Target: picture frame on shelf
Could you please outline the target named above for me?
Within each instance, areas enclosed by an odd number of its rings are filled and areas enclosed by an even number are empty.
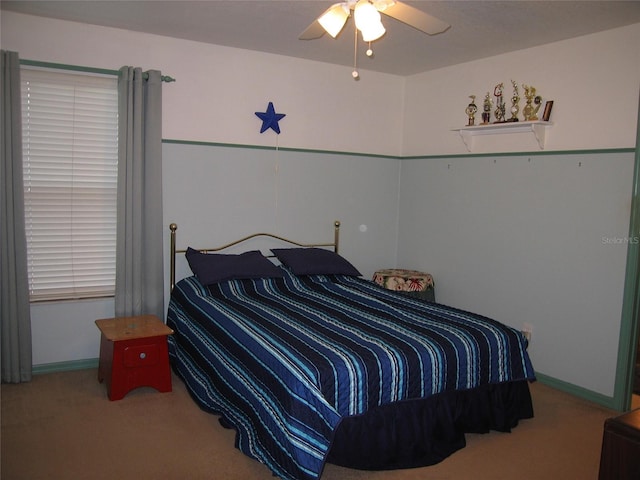
[[[553,100],[546,102],[542,118],[543,121],[549,121],[554,102]]]

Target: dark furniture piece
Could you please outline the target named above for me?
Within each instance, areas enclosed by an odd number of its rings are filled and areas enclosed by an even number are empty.
[[[640,480],[640,408],[632,411],[605,421],[599,475],[599,480]]]

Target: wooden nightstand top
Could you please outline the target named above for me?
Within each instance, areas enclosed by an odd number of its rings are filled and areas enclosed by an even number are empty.
[[[174,333],[172,329],[168,327],[155,315],[140,315],[142,316],[121,317],[96,320],[95,323],[105,337],[111,341],[119,341],[131,339],[144,338],[169,335]]]

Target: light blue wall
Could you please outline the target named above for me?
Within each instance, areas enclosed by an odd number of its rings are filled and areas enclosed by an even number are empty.
[[[183,143],[164,143],[163,152],[163,188],[165,224],[178,223],[177,242],[178,249],[215,247],[257,232],[268,232],[303,242],[333,242],[333,221],[341,221],[340,251],[369,279],[377,268],[395,266],[398,199],[399,160],[393,157],[358,155],[324,152],[298,151]],[[178,266],[178,278],[190,273],[183,260]]]
[[[321,152],[288,151],[184,142],[165,142],[163,149],[164,184],[165,250],[168,254],[168,223],[178,223],[178,248],[216,246],[257,231],[272,232],[303,241],[332,241],[334,219],[342,221],[341,252],[368,277],[378,268],[394,266],[426,270],[435,276],[438,301],[483,314],[518,328],[526,323],[534,327],[530,352],[537,372],[608,399],[613,394],[628,233],[634,153],[626,151],[539,154],[479,155],[402,159]],[[46,309],[46,322],[40,320],[33,351],[48,352],[48,345],[67,344],[68,350],[54,350],[61,360],[92,358],[98,347],[94,323],[83,320],[110,316],[108,301],[97,304],[59,305]],[[67,332],[54,328],[59,316],[69,315],[64,324],[74,323],[75,337],[68,343]],[[178,278],[189,274],[188,265],[178,259]],[[84,312],[88,308],[98,309],[100,315]]]
[[[438,301],[483,314],[518,328],[527,323],[534,328],[529,350],[537,372],[606,396],[613,396],[624,284],[634,164],[634,152],[594,153],[582,153],[494,156],[477,156],[407,160],[402,161],[398,265],[417,267],[431,272],[435,278]]]

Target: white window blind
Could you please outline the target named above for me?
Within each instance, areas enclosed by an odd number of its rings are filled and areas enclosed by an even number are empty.
[[[31,301],[89,298],[114,295],[115,277],[116,207],[117,184],[118,110],[117,77],[37,69],[23,66],[21,70],[24,180],[25,194],[25,223],[27,239],[28,271]]]

